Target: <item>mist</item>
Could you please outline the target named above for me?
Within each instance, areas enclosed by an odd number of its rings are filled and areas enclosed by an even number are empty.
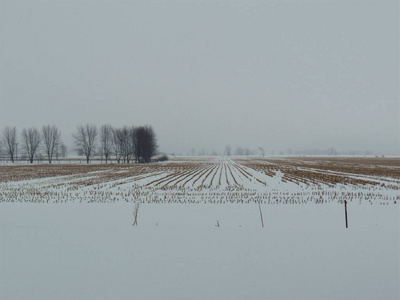
[[[72,135],[79,124],[152,125],[157,135],[160,152],[186,153],[194,149],[222,152],[226,145],[256,149],[261,146],[269,153],[286,149],[326,149],[332,147],[340,151],[360,150],[400,156],[399,58],[399,1],[353,1],[31,1],[0,1],[0,131],[7,126],[16,126],[20,135],[22,128],[54,124],[60,128],[63,142],[72,147]]]

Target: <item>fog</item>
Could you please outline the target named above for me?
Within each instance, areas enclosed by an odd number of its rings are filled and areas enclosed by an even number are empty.
[[[114,126],[151,124],[156,131],[161,152],[187,153],[194,148],[222,152],[227,144],[252,149],[263,147],[269,153],[286,149],[324,149],[333,147],[339,151],[359,150],[392,155],[400,155],[399,58],[399,1],[393,1],[117,1],[2,1],[0,7],[0,130],[7,126],[16,126],[19,134],[24,127],[57,124],[62,132],[62,139],[72,148],[72,134],[79,124],[92,123],[98,125],[109,123]]]

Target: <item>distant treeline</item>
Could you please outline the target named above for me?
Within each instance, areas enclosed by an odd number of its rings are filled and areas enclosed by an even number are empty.
[[[85,156],[87,164],[94,155],[100,156],[107,163],[113,156],[118,163],[128,163],[132,162],[141,163],[149,163],[157,153],[158,148],[156,135],[152,126],[124,126],[119,128],[115,128],[109,124],[102,125],[98,128],[94,124],[79,125],[73,135],[75,149],[79,155]],[[65,157],[67,152],[67,148],[61,140],[61,133],[57,126],[44,125],[40,130],[34,127],[22,130],[19,141],[16,127],[7,127],[3,130],[0,142],[0,152],[13,162],[18,159],[22,158],[28,160],[31,164],[36,159],[41,161],[45,157],[50,164],[54,158]],[[20,151],[19,158],[17,152]]]

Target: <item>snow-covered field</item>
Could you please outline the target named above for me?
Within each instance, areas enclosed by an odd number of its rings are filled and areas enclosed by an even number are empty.
[[[0,166],[0,299],[399,299],[400,243],[399,239],[400,163],[398,159],[389,160],[259,159],[243,159],[212,158],[206,159],[182,159],[160,164],[123,166],[112,165],[72,166]],[[344,200],[348,201],[349,228],[345,229]],[[139,202],[138,226],[131,226],[134,220],[133,211]],[[260,207],[265,226],[261,226]]]

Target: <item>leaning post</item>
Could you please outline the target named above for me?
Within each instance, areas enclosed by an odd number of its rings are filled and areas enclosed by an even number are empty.
[[[263,217],[260,204],[260,200],[259,199],[258,203],[260,215],[261,220],[261,224],[264,229],[264,227]]]
[[[347,202],[348,201],[344,200],[345,210],[345,218],[346,228],[348,228],[348,224],[347,209]]]

